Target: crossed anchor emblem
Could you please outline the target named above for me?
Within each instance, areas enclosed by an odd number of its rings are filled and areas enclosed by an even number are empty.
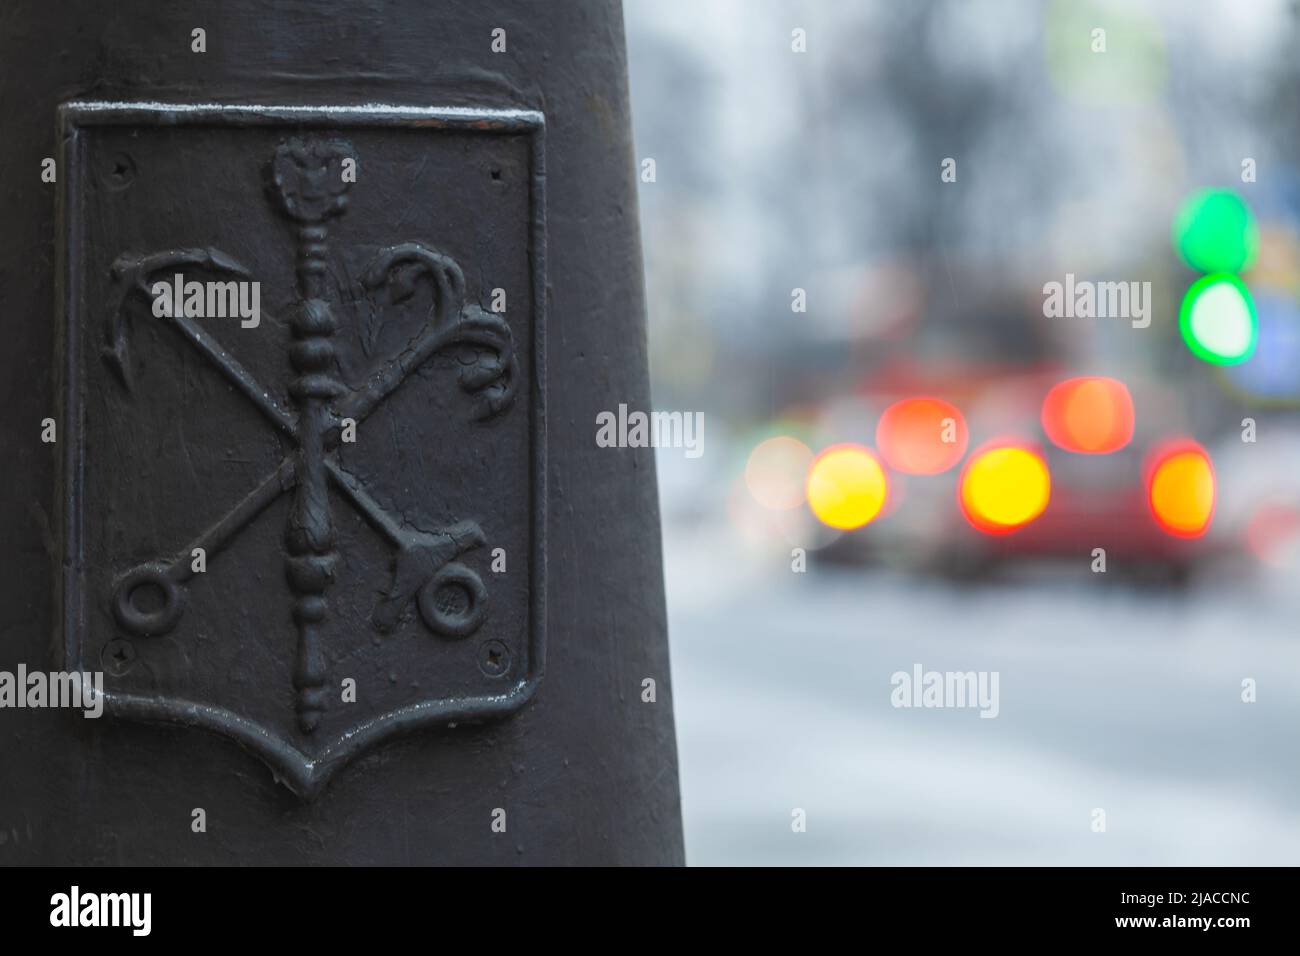
[[[285,318],[293,337],[287,357],[295,375],[287,382],[292,407],[286,408],[200,326],[184,314],[168,318],[185,339],[292,442],[292,451],[247,496],[174,556],[132,567],[115,581],[111,602],[117,624],[133,635],[145,637],[168,633],[183,615],[195,548],[212,557],[281,495],[293,493],[284,535],[287,582],[294,595],[292,614],[298,635],[293,680],[299,729],[311,734],[324,714],[326,668],[320,640],[338,555],[328,489],[335,488],[396,548],[391,586],[371,618],[380,631],[391,630],[413,600],[426,627],[445,638],[460,639],[477,631],[487,612],[487,590],[477,573],[455,559],[487,541],[474,521],[461,521],[432,533],[410,529],[395,520],[337,460],[345,420],[360,423],[411,375],[436,355],[455,355],[460,388],[472,398],[475,418],[483,421],[505,412],[515,395],[514,345],[505,319],[465,300],[465,278],[453,258],[413,241],[382,249],[366,267],[359,283],[368,294],[386,288],[394,305],[411,298],[421,277],[432,281],[434,296],[427,320],[403,349],[380,364],[365,382],[354,389],[335,378],[336,352],[331,337],[338,328],[334,307],[326,297],[328,221],[346,212],[348,183],[343,174],[344,160],[356,160],[351,144],[341,139],[291,139],[278,147],[268,169],[268,193],[296,227],[296,301]],[[188,267],[233,277],[248,277],[251,273],[232,257],[214,248],[192,248],[118,257],[111,271],[120,291],[108,321],[104,358],[128,392],[131,388],[128,336],[128,304],[133,297],[149,294],[153,275]],[[141,598],[151,589],[159,595],[150,604]]]

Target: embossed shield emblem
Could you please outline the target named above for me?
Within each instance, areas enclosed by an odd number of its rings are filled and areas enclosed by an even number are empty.
[[[348,759],[399,731],[509,714],[530,699],[542,672],[544,614],[543,121],[534,111],[389,107],[248,107],[75,102],[63,107],[65,185],[62,214],[66,325],[64,339],[64,640],[69,670],[104,670],[108,713],[206,728],[231,737],[263,759],[289,788],[310,796]]]

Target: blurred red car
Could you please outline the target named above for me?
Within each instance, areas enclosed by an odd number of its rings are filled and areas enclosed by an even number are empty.
[[[1030,522],[1008,533],[991,534],[978,530],[965,517],[958,495],[960,464],[939,475],[917,476],[890,471],[891,499],[883,516],[865,527],[845,535],[826,550],[827,558],[856,561],[867,559],[964,576],[986,573],[1008,562],[1073,561],[1090,570],[1096,548],[1104,549],[1108,569],[1121,565],[1139,576],[1181,580],[1200,563],[1234,551],[1233,536],[1217,533],[1213,523],[1202,537],[1180,537],[1163,529],[1151,512],[1143,469],[1144,460],[1164,439],[1188,432],[1182,405],[1174,391],[1149,380],[1125,380],[1136,416],[1132,439],[1123,447],[1107,454],[1082,454],[1057,447],[1047,437],[1040,419],[1044,399],[1053,386],[1072,376],[1058,365],[1045,363],[1027,365],[919,364],[906,359],[884,367],[861,384],[855,397],[861,413],[875,423],[883,409],[904,398],[926,396],[943,399],[957,406],[965,417],[972,449],[997,436],[1013,436],[1032,443],[1046,461],[1051,475],[1051,497],[1044,511]]]

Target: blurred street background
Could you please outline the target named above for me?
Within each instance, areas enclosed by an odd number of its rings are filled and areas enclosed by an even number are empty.
[[[626,0],[655,409],[704,413],[703,456],[661,447],[658,456],[676,715],[688,857],[691,864],[1295,864],[1300,858],[1300,67],[1300,12],[1284,0],[1159,0],[1155,2]],[[891,707],[891,674],[925,670],[998,672],[1001,712]],[[1088,314],[1072,288],[1124,284],[1125,314]],[[1078,307],[1062,316],[1044,305],[1052,282]],[[807,811],[807,832],[792,832],[794,809]]]

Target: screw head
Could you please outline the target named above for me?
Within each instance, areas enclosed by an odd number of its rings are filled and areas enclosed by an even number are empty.
[[[125,639],[117,638],[105,643],[101,653],[101,660],[105,670],[115,676],[121,676],[129,671],[133,666],[137,658],[137,652],[133,644]]]
[[[502,641],[493,639],[485,642],[480,646],[478,660],[480,669],[484,675],[495,678],[505,676],[510,669],[511,657],[508,647]]]
[[[111,189],[118,190],[124,189],[133,182],[137,174],[137,167],[132,157],[126,153],[119,152],[108,159],[101,169],[102,181]]]

